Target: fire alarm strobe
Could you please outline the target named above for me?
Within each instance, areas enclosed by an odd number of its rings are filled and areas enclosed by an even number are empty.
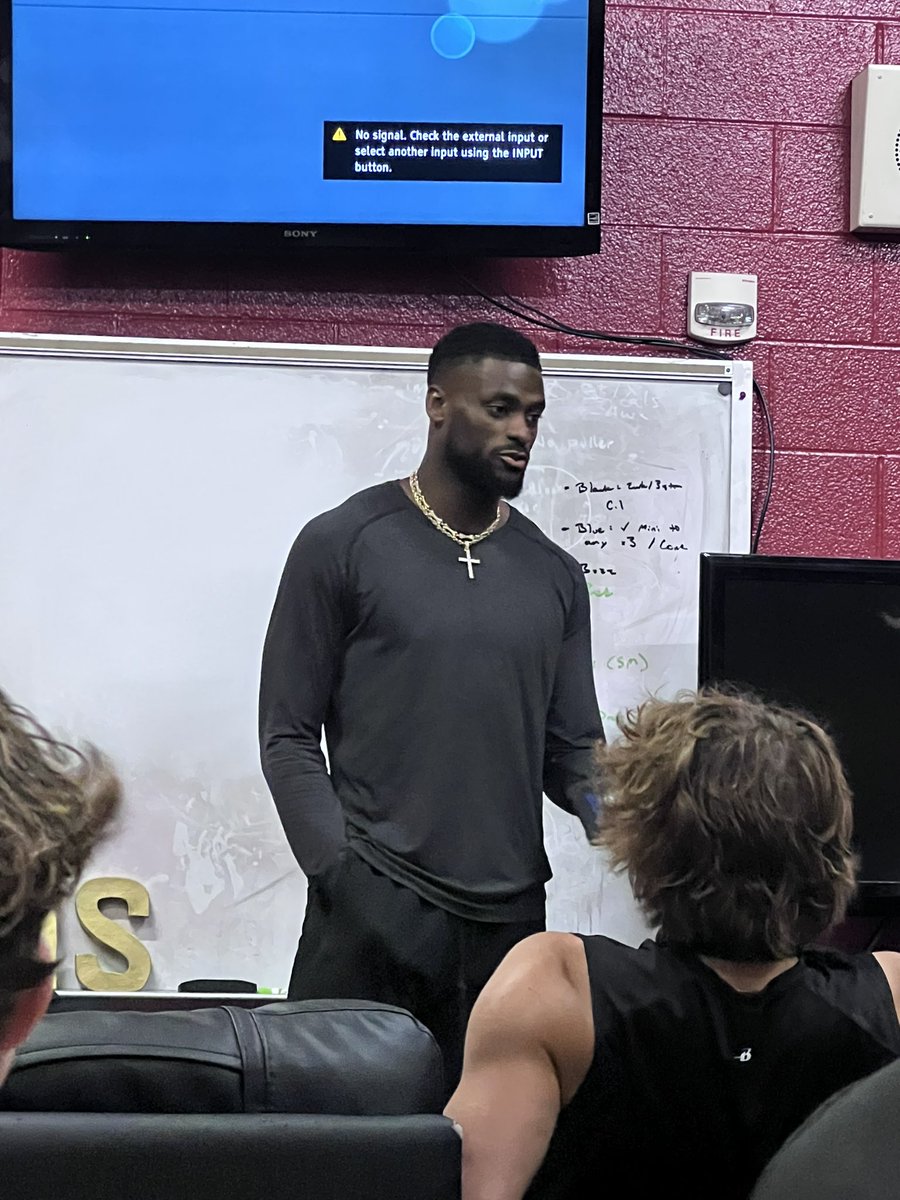
[[[900,66],[868,66],[853,79],[851,91],[851,146],[849,227],[851,231],[900,230]]]
[[[688,334],[695,339],[716,343],[739,343],[755,338],[757,331],[757,275],[703,272],[691,272],[688,305]]]

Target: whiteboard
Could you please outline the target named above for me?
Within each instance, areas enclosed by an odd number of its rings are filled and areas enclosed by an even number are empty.
[[[0,685],[59,733],[93,739],[115,758],[126,785],[126,818],[92,861],[88,875],[121,875],[142,881],[151,893],[152,916],[132,923],[154,960],[148,989],[171,989],[188,977],[240,977],[266,987],[285,987],[305,904],[305,882],[287,846],[257,762],[256,705],[261,647],[288,547],[306,520],[371,484],[410,473],[425,448],[424,350],[104,339],[0,334]],[[749,363],[544,355],[547,410],[518,507],[583,564],[591,595],[596,688],[609,734],[617,712],[651,692],[667,696],[696,683],[699,552],[748,549],[750,512],[751,379]],[[578,822],[545,802],[546,840],[555,875],[549,891],[548,924],[639,941],[646,931],[627,886],[586,843]],[[61,923],[61,986],[74,986],[73,954],[97,951],[68,912]],[[122,965],[100,955],[108,970]]]

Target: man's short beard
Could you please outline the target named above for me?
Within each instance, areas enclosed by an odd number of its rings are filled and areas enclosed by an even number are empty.
[[[507,482],[503,481],[492,467],[490,460],[482,456],[466,454],[457,450],[449,440],[445,447],[444,455],[446,464],[465,487],[493,502],[499,498],[512,499],[519,495],[523,487],[525,472]]]

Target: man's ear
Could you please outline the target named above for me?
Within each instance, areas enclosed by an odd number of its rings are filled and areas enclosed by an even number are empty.
[[[436,427],[440,427],[446,418],[447,406],[447,401],[445,393],[439,386],[433,384],[428,387],[426,394],[426,413],[431,424]]]
[[[13,1050],[27,1038],[32,1029],[45,1013],[53,996],[53,978],[49,976],[34,987],[14,994],[12,1009],[0,1027],[0,1053]]]

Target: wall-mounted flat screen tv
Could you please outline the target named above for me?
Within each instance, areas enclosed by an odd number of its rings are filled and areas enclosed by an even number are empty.
[[[96,246],[155,249],[400,248],[448,253],[553,255],[589,253],[599,248],[600,129],[602,94],[603,0],[401,0],[297,0],[0,0],[0,243],[25,248]]]

